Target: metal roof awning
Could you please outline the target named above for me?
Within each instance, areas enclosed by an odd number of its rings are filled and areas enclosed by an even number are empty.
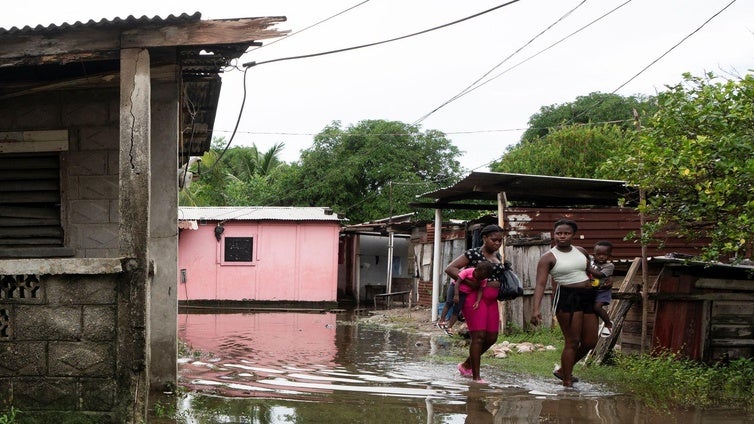
[[[166,17],[127,17],[47,26],[0,28],[0,99],[6,100],[34,94],[52,96],[67,90],[108,89],[117,90],[119,85],[121,49],[144,48],[150,50],[151,79],[155,82],[172,82],[176,76],[180,77],[182,105],[180,119],[182,138],[179,142],[179,154],[184,162],[191,156],[200,156],[210,149],[222,81],[221,75],[252,46],[261,46],[261,40],[284,36],[290,32],[274,29],[275,24],[287,21],[284,16],[201,20],[201,13],[170,15]]]
[[[431,203],[423,202],[411,203],[413,207],[449,209],[490,209],[490,204],[481,201],[497,202],[498,193],[505,193],[507,201],[523,206],[544,207],[556,207],[615,206],[636,204],[638,200],[638,190],[626,185],[624,181],[589,179],[506,173],[487,172],[473,172],[452,186],[418,195],[416,197],[434,199]],[[477,201],[473,203],[458,203],[463,201]]]

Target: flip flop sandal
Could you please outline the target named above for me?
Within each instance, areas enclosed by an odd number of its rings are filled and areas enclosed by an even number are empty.
[[[472,370],[468,369],[463,366],[463,363],[459,363],[457,366],[457,368],[460,373],[463,377],[467,377],[471,378],[473,374]]]
[[[559,373],[560,370],[555,370],[557,371],[553,371],[553,375],[560,380],[563,381],[563,378]],[[577,377],[573,376],[571,378],[572,383],[580,382],[579,381],[579,379]]]

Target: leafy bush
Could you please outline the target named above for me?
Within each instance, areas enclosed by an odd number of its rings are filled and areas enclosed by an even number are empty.
[[[750,411],[754,411],[754,360],[741,359],[718,365],[710,366],[681,357],[673,352],[662,351],[647,355],[615,355],[615,382],[636,395],[643,401],[649,405],[662,408],[674,405],[685,407],[699,407],[726,406],[743,407]]]

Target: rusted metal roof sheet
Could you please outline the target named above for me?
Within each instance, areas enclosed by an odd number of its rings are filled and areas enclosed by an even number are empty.
[[[23,27],[0,28],[0,35],[9,34],[18,34],[29,35],[33,33],[52,33],[65,31],[73,29],[111,27],[119,27],[123,28],[141,26],[148,24],[158,24],[160,25],[199,21],[202,13],[196,12],[191,15],[184,13],[177,16],[172,14],[164,18],[159,16],[149,17],[145,16],[137,17],[130,15],[125,18],[116,17],[112,19],[102,19],[98,21],[90,20],[86,22],[77,21],[73,23],[65,23],[58,25],[54,24],[50,24],[46,26],[40,25],[33,27],[27,25]]]
[[[580,226],[574,243],[590,250],[598,240],[609,240],[613,245],[613,260],[630,260],[641,256],[641,246],[637,238],[640,232],[640,218],[635,209],[629,208],[526,208],[512,207],[505,210],[505,226],[510,239],[538,238],[542,233],[551,234],[554,222],[562,218],[574,220]],[[663,256],[673,254],[699,255],[701,248],[707,244],[706,240],[692,241],[660,233],[647,247],[647,256]]]
[[[277,221],[323,221],[340,222],[341,220],[330,208],[320,207],[263,207],[179,207],[178,216],[179,221],[184,221],[188,220],[197,221],[205,220],[210,221],[266,221],[270,220]]]
[[[153,80],[170,82],[180,71],[183,98],[180,125],[183,135],[178,151],[183,161],[192,156],[200,156],[210,148],[222,80],[219,76],[251,46],[261,45],[261,40],[282,36],[288,33],[271,27],[286,20],[284,16],[268,17],[201,20],[201,13],[192,14],[170,15],[166,17],[127,17],[84,22],[5,28],[0,28],[0,99],[6,100],[34,94],[50,94],[67,90],[110,89],[117,90],[120,67],[120,50],[124,48],[149,48]]]
[[[508,201],[533,206],[618,206],[621,201],[630,204],[638,200],[638,192],[621,181],[504,173],[490,172],[473,172],[452,186],[419,195],[416,198],[434,198],[434,203],[431,207],[452,208],[454,203],[463,200],[483,200],[496,201],[498,193],[504,192]]]

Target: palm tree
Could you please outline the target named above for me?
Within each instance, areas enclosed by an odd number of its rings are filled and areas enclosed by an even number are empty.
[[[275,168],[282,164],[278,157],[284,146],[283,142],[275,144],[266,152],[260,153],[256,146],[246,147],[235,147],[226,149],[224,139],[218,138],[213,141],[211,150],[205,153],[201,160],[201,170],[191,168],[190,171],[199,172],[200,179],[189,186],[187,190],[180,190],[179,205],[206,206],[221,206],[228,205],[229,201],[228,191],[231,187],[235,189],[254,179],[262,178],[267,179]]]

